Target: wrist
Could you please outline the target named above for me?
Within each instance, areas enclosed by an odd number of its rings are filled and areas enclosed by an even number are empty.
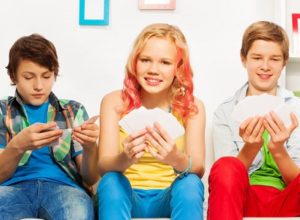
[[[12,139],[7,145],[6,147],[11,150],[13,150],[16,154],[21,155],[22,155],[27,151],[26,147],[22,146],[21,146]]]
[[[182,178],[189,174],[191,170],[192,166],[192,159],[189,155],[188,159],[188,163],[186,167],[185,166],[184,170],[178,170],[174,168],[173,168],[176,175],[180,178]]]

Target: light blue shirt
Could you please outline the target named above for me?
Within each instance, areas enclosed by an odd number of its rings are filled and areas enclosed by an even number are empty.
[[[243,139],[239,136],[239,124],[232,119],[231,115],[234,108],[238,103],[246,97],[246,93],[248,88],[248,83],[247,83],[235,93],[234,96],[222,102],[214,113],[213,120],[213,143],[215,159],[225,156],[237,156],[239,152],[244,145]],[[285,144],[285,146],[287,149],[288,153],[294,162],[300,167],[300,127],[298,126],[291,135]],[[277,91],[277,96],[284,98],[285,103],[291,106],[291,108],[297,117],[300,123],[300,99],[295,96],[292,92],[282,88],[278,86]],[[255,158],[252,163],[249,169],[249,174],[260,168],[263,163],[263,158],[262,151],[260,151]]]

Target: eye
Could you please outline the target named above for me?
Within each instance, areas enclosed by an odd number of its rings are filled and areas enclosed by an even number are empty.
[[[254,60],[260,60],[262,58],[258,57],[253,57]]]
[[[163,60],[161,63],[165,65],[170,65],[173,64],[169,61]]]
[[[274,61],[278,62],[276,61],[281,61],[281,59],[279,58],[273,58],[270,60]]]
[[[151,61],[147,58],[140,58],[140,61],[144,63]]]
[[[33,78],[33,76],[24,76],[25,80],[29,80]]]

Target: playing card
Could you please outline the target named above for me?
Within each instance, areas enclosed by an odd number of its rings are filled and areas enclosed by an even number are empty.
[[[283,98],[266,94],[261,94],[263,95],[258,95],[248,96],[238,103],[235,107],[231,115],[232,118],[239,123],[241,123],[247,119],[247,118],[257,116],[263,116],[268,113],[272,111],[273,111],[278,114],[278,115],[282,121],[283,121],[286,126],[289,126],[291,122],[290,119],[290,114],[291,110],[289,106],[284,102]]]
[[[146,128],[146,126],[153,126],[153,122],[158,122],[168,133],[173,139],[175,139],[183,134],[184,134],[184,128],[172,114],[165,111],[159,108],[149,109],[143,108],[145,107],[140,107],[140,108],[132,111],[121,119],[118,124],[126,131],[126,133],[130,134],[136,131],[141,130]]]

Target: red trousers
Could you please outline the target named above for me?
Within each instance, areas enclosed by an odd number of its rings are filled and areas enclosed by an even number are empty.
[[[207,220],[242,220],[243,217],[291,217],[300,216],[300,175],[294,180],[282,191],[270,186],[249,185],[249,179],[247,170],[240,160],[234,157],[224,157],[215,162],[211,170],[209,178],[209,194]]]

